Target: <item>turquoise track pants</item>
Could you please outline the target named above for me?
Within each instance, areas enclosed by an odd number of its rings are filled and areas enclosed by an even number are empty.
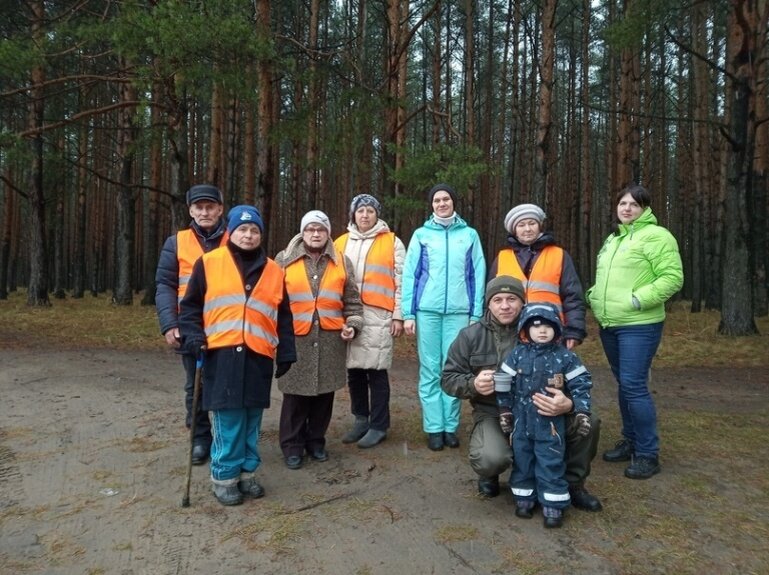
[[[261,462],[258,450],[259,436],[263,412],[263,408],[241,408],[217,410],[209,412],[212,428],[213,440],[210,453],[211,459],[211,478],[217,481],[236,479],[243,473],[251,473],[255,471]]]
[[[440,385],[442,369],[450,346],[460,330],[470,322],[467,314],[443,314],[421,311],[416,313],[416,333],[419,361],[420,365],[418,390],[422,408],[423,420],[423,429],[426,433],[455,432],[459,425],[461,401],[444,393]]]

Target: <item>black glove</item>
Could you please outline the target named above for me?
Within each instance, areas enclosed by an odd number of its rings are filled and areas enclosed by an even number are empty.
[[[512,433],[513,429],[513,415],[509,411],[504,413],[500,413],[500,426],[503,432],[507,435]]]
[[[579,436],[583,437],[587,436],[590,432],[591,427],[591,423],[589,414],[585,413],[577,413],[575,416],[575,426],[574,433]]]
[[[206,348],[206,344],[205,340],[192,338],[190,339],[185,339],[184,345],[184,349],[187,353],[192,355],[197,358],[201,353],[205,352]]]
[[[286,362],[279,362],[276,364],[275,377],[276,379],[279,378],[289,371],[291,367],[292,363]]]

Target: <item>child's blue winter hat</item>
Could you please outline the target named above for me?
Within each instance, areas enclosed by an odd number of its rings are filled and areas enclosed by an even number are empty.
[[[549,324],[555,330],[555,339],[558,339],[562,333],[562,326],[558,309],[552,304],[543,302],[527,303],[522,312],[519,321],[519,333],[522,333],[528,340],[528,330],[531,325],[538,325],[541,323]]]

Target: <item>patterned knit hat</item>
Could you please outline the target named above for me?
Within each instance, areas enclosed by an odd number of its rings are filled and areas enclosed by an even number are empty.
[[[505,229],[512,235],[516,235],[514,231],[519,222],[525,219],[535,219],[541,226],[546,216],[545,212],[538,206],[534,204],[520,204],[509,211],[505,217],[504,222]]]
[[[381,213],[381,204],[374,196],[367,194],[359,194],[353,198],[351,202],[349,215],[351,224],[355,222],[354,214],[360,207],[369,206],[373,208],[376,212],[377,218],[379,218]]]

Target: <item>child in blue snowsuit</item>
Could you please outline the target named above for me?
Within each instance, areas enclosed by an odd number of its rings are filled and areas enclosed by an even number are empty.
[[[558,310],[550,303],[532,303],[525,306],[519,321],[519,344],[510,352],[500,368],[514,377],[510,393],[497,393],[500,410],[500,423],[505,434],[512,432],[513,469],[510,480],[510,486],[516,502],[516,516],[530,519],[537,499],[543,507],[544,525],[549,528],[562,526],[563,511],[570,503],[568,485],[565,479],[565,443],[566,433],[564,416],[549,417],[538,414],[531,398],[535,392],[546,393],[545,387],[561,388],[573,401],[578,434],[585,436],[590,430],[591,389],[592,383],[590,374],[575,354],[560,343],[562,328]]]

